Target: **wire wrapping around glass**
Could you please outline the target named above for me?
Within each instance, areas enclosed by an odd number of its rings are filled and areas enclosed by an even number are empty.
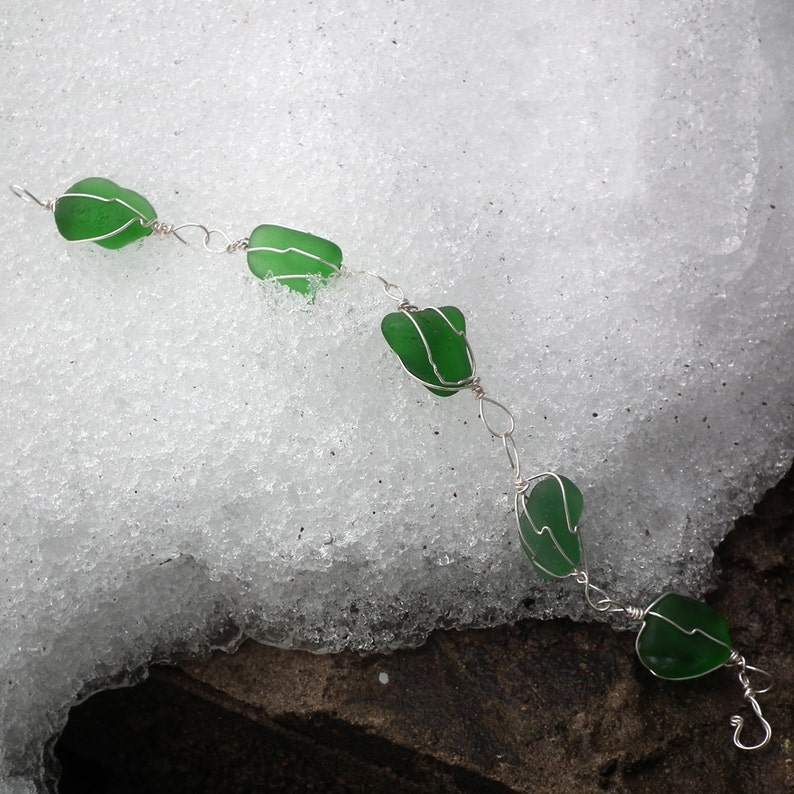
[[[527,486],[535,479],[535,485],[529,489],[522,489],[516,494],[515,511],[522,548],[543,579],[566,578],[575,574],[582,558],[582,551],[578,528],[583,508],[583,497],[578,488],[568,479],[552,472],[545,472],[527,481]]]
[[[415,380],[438,396],[449,396],[471,386],[475,380],[476,366],[474,356],[466,336],[465,319],[461,311],[454,306],[441,307],[429,307],[425,309],[405,308],[384,317],[381,327],[385,339],[399,358],[405,371]]]
[[[71,242],[92,242],[109,249],[118,249],[153,233],[150,225],[156,221],[156,212],[148,200],[134,191],[124,188],[109,180],[102,178],[87,178],[76,183],[70,188],[51,202],[57,227],[62,236]]]
[[[309,295],[313,292],[318,282],[340,272],[343,257],[341,249],[333,242],[306,232],[269,224],[264,224],[255,228],[250,234],[246,248],[247,260],[251,272],[259,278],[275,280],[300,293]]]

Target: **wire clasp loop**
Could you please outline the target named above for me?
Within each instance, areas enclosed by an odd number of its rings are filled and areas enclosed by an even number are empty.
[[[42,200],[33,194],[24,187],[17,184],[8,185],[12,193],[24,201],[36,203],[45,210],[53,210],[54,208],[55,200]]]
[[[172,234],[185,244],[188,243],[177,233],[185,229],[194,228],[203,233],[202,246],[207,253],[214,254],[233,253],[241,250],[245,251],[249,243],[248,237],[234,240],[224,231],[216,228],[210,228],[203,224],[199,223],[188,222],[175,225],[169,225],[162,230],[166,234]],[[213,236],[220,238],[217,246],[213,248]]]

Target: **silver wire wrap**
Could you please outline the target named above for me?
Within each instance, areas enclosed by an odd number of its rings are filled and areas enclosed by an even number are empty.
[[[293,247],[279,248],[268,246],[262,246],[250,247],[248,239],[245,239],[245,250],[248,252],[267,252],[279,254],[296,253],[325,266],[331,269],[332,273],[329,275],[338,275],[341,271],[339,266],[305,250]],[[280,282],[298,279],[310,279],[318,274],[303,273],[301,274],[289,274],[274,276],[273,280]]]
[[[147,219],[136,209],[120,198],[107,198],[85,193],[63,193],[50,200],[41,200],[21,185],[13,184],[9,186],[12,193],[24,201],[36,203],[44,209],[54,211],[58,201],[64,198],[85,198],[106,203],[118,203],[138,216],[129,220],[117,229],[101,236],[67,241],[73,243],[97,242],[115,236],[137,222],[144,228],[149,229],[156,235],[162,237],[172,235],[185,245],[190,244],[178,233],[185,229],[195,228],[203,232],[201,243],[204,250],[212,254],[231,253],[248,250],[248,237],[234,239],[222,230],[208,227],[204,224],[189,222],[178,224],[170,224],[157,219]],[[212,247],[213,236],[221,238],[218,247]]]
[[[425,334],[414,315],[421,311],[416,306],[406,299],[403,290],[372,271],[363,271],[368,275],[380,281],[385,293],[392,299],[397,301],[397,311],[402,313],[414,327],[418,337],[424,347],[427,359],[439,383],[425,381],[412,373],[402,364],[403,369],[413,380],[430,389],[453,393],[469,388],[474,389],[480,389],[479,380],[476,375],[476,361],[472,350],[465,333],[457,329],[443,311],[435,306],[427,307],[424,311],[433,312],[444,321],[449,329],[464,342],[472,374],[458,381],[448,381],[443,377],[435,360],[429,343]]]
[[[434,362],[427,341],[414,321],[415,327],[424,345],[430,363],[443,388],[450,391],[471,390],[478,402],[479,416],[486,430],[495,438],[501,441],[514,476],[514,484],[516,492],[516,517],[519,518],[519,504],[523,505],[523,497],[537,480],[548,477],[556,478],[560,485],[570,532],[577,532],[577,528],[571,525],[565,493],[558,475],[552,472],[545,472],[528,477],[522,475],[519,450],[514,438],[516,423],[514,415],[504,404],[488,396],[480,378],[476,373],[474,354],[464,333],[458,334],[464,338],[472,367],[472,376],[463,381],[448,385],[442,378]],[[600,613],[622,614],[632,622],[642,621],[645,614],[644,608],[624,604],[612,598],[602,589],[591,582],[587,567],[585,551],[582,543],[582,561],[577,565],[571,561],[572,572],[564,577],[554,578],[571,578],[583,587],[585,600],[589,607]],[[397,302],[397,310],[405,313],[410,318],[411,314],[419,311],[418,307],[407,299],[402,289],[373,271],[362,271],[367,275],[379,281],[386,295]],[[426,383],[409,372],[410,377],[425,386],[438,389],[438,385]],[[504,424],[497,426],[494,411],[500,412]],[[519,531],[519,538],[524,548],[523,537]],[[441,313],[436,307],[427,307],[431,310]],[[558,547],[559,552],[564,555],[563,550]]]
[[[495,438],[501,441],[514,476],[514,484],[516,492],[516,516],[519,517],[519,504],[523,505],[523,497],[535,482],[542,478],[551,477],[557,479],[560,485],[570,532],[576,532],[578,528],[571,526],[564,489],[558,475],[552,472],[545,472],[528,477],[522,475],[519,450],[514,438],[516,423],[514,415],[504,404],[488,395],[476,371],[474,354],[464,333],[458,334],[464,338],[472,367],[472,377],[450,385],[443,380],[434,362],[427,341],[415,322],[413,323],[424,345],[428,359],[445,390],[456,391],[468,388],[478,401],[479,416],[486,430]],[[591,582],[587,566],[585,551],[582,545],[582,561],[577,565],[571,561],[572,572],[563,578],[571,578],[583,587],[585,600],[589,607],[600,613],[621,614],[633,622],[642,621],[646,611],[642,608],[624,604],[611,597],[602,589]],[[397,302],[397,310],[404,312],[408,316],[419,311],[418,307],[407,299],[403,289],[371,270],[363,272],[379,281],[386,295]],[[409,372],[409,376],[426,387],[439,388],[436,384],[426,383]],[[501,413],[502,423],[498,426],[494,411]],[[427,307],[431,310],[441,313],[436,307]],[[519,537],[524,547],[523,537],[519,531]],[[557,549],[564,555],[563,549]]]
[[[756,696],[768,692],[771,687],[771,675],[764,670],[747,664],[745,658],[734,649],[725,667],[738,667],[738,678],[743,690],[743,697],[749,704],[760,723],[764,733],[762,739],[754,744],[745,744],[741,738],[745,723],[744,716],[737,714],[730,717],[730,723],[734,728],[733,743],[739,748],[745,750],[752,750],[761,749],[769,743],[772,733],[770,724],[763,716],[761,708]],[[748,671],[759,674],[770,682],[762,688],[752,687]]]

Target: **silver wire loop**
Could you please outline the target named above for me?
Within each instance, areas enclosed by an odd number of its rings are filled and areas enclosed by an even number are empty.
[[[631,621],[643,621],[646,610],[636,606],[623,604],[609,596],[603,589],[593,584],[590,580],[589,573],[585,567],[581,566],[571,574],[577,583],[583,585],[586,602],[591,608],[598,612],[612,614],[625,614]]]
[[[479,401],[480,417],[485,427],[492,436],[502,439],[512,435],[515,429],[515,419],[511,411],[500,402],[485,395],[478,378],[472,387]],[[501,430],[496,429],[487,417],[485,409],[486,402],[502,412],[507,417],[508,425],[507,429]]]
[[[747,664],[743,656],[734,649],[725,667],[739,667],[738,678],[743,690],[743,697],[749,704],[761,725],[763,732],[763,738],[755,744],[745,744],[742,739],[742,733],[745,726],[744,716],[737,714],[730,717],[730,724],[735,728],[733,738],[734,746],[744,750],[753,750],[760,749],[767,745],[771,739],[772,731],[770,724],[763,716],[761,708],[756,696],[768,692],[771,687],[771,675],[764,670]],[[768,682],[763,688],[755,689],[750,680],[749,671],[763,676]]]
[[[386,279],[373,271],[364,271],[364,273],[381,282],[384,291],[387,296],[401,304],[406,300],[404,292],[400,287],[390,282]]]
[[[366,270],[368,271],[359,271],[379,281],[386,295],[397,302],[396,310],[409,313],[418,312],[419,308],[412,303],[406,298],[403,290],[397,285],[390,282],[386,279],[375,272]]]
[[[237,240],[233,240],[227,233],[222,230],[208,227],[199,223],[188,222],[168,227],[167,233],[172,234],[184,242],[177,232],[184,229],[195,228],[203,232],[202,246],[207,253],[215,254],[232,253],[239,250],[245,250],[248,245],[248,238],[241,238]],[[221,238],[220,247],[213,247],[212,243],[213,235]]]
[[[521,474],[520,457],[518,449],[512,434],[507,434],[502,437],[503,446],[507,455],[510,466],[514,471],[516,483],[521,482]]]
[[[54,208],[55,200],[42,200],[40,199],[22,186],[17,184],[10,184],[10,189],[17,197],[27,202],[32,202],[37,204],[45,210],[51,210]]]
[[[752,688],[755,694],[766,694],[772,687],[772,677],[770,673],[760,668],[747,664],[745,659],[737,650],[733,649],[729,658],[725,665],[727,667],[739,667],[739,672],[738,677],[743,687],[750,687],[749,673],[757,674],[763,677],[767,683],[761,688],[756,686]]]

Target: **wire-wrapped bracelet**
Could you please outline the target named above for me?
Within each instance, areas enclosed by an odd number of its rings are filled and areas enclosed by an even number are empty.
[[[584,497],[572,480],[552,471],[525,476],[514,436],[516,421],[508,407],[488,395],[481,382],[462,311],[452,306],[420,308],[409,301],[401,288],[372,271],[357,271],[380,282],[385,294],[397,303],[394,311],[385,316],[381,325],[382,334],[410,377],[437,396],[448,397],[465,390],[473,393],[478,402],[479,415],[488,433],[502,442],[513,477],[515,495],[514,510],[521,547],[541,579],[571,579],[583,587],[586,604],[599,613],[609,613],[639,627],[635,648],[640,661],[653,675],[666,680],[684,680],[699,677],[723,667],[736,667],[744,697],[761,724],[762,734],[756,743],[746,743],[742,737],[745,721],[742,715],[731,716],[734,745],[743,750],[759,749],[770,743],[771,726],[763,716],[757,696],[770,690],[771,676],[761,669],[750,665],[732,644],[726,619],[709,605],[685,595],[665,593],[644,608],[622,603],[591,582],[579,528]],[[202,247],[210,253],[245,252],[250,270],[260,279],[273,279],[309,298],[322,283],[342,271],[342,251],[334,243],[309,233],[274,225],[258,225],[247,238],[234,238],[222,231],[199,223],[168,224],[159,220],[153,207],[143,196],[103,178],[85,178],[55,198],[43,201],[18,184],[10,187],[17,197],[53,212],[59,232],[70,242],[91,242],[115,250],[150,235],[173,236],[187,244],[180,232],[199,230]]]

